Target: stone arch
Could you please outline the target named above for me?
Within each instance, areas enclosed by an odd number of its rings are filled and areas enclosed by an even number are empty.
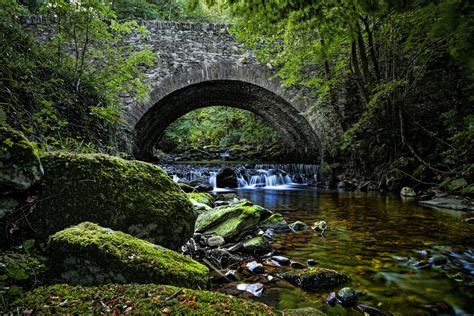
[[[185,114],[199,108],[218,105],[238,108],[254,112],[268,122],[277,132],[287,148],[292,159],[302,161],[313,161],[319,156],[319,139],[305,117],[300,114],[301,110],[307,108],[303,100],[290,102],[296,97],[281,86],[279,80],[272,78],[268,67],[255,64],[249,65],[220,63],[212,65],[202,64],[179,74],[165,78],[153,91],[149,101],[133,108],[125,116],[135,131],[135,153],[138,158],[146,160],[150,159],[153,147],[161,137],[166,128],[173,122]]]

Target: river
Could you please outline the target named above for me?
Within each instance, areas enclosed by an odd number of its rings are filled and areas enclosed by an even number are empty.
[[[473,226],[461,221],[467,214],[456,211],[439,210],[422,207],[414,201],[405,201],[398,197],[367,193],[325,191],[310,188],[306,189],[281,190],[263,189],[237,191],[238,195],[272,210],[282,213],[288,222],[300,220],[308,224],[324,219],[331,227],[324,238],[310,230],[289,233],[275,236],[273,246],[278,254],[303,262],[310,258],[316,260],[320,266],[346,272],[352,280],[348,285],[367,294],[363,301],[397,315],[408,315],[431,314],[453,311],[457,314],[474,313],[474,241]],[[279,309],[296,308],[309,306],[316,307],[329,314],[345,314],[345,310],[340,307],[331,308],[324,303],[327,293],[311,294],[297,288],[276,285],[269,287],[261,299]],[[404,258],[412,258],[414,262],[423,259],[424,249],[430,253],[443,253],[449,258],[450,268],[418,269]],[[466,280],[455,281],[462,276],[452,277],[459,272]]]

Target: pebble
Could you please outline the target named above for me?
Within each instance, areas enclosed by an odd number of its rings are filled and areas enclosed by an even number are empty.
[[[287,258],[282,256],[273,256],[272,255],[271,260],[277,262],[279,265],[286,266],[290,265],[291,262],[290,259]]]
[[[332,307],[336,306],[337,300],[335,292],[330,292],[332,293],[329,293],[326,299],[326,303],[330,306]]]
[[[237,289],[241,291],[245,291],[249,292],[255,296],[258,297],[262,296],[264,289],[264,285],[260,283],[255,283],[253,284],[241,284],[237,285]]]
[[[226,272],[224,276],[227,280],[232,281],[238,281],[239,279],[238,275],[236,270],[230,270]]]
[[[212,236],[207,239],[207,244],[211,247],[217,247],[223,245],[225,243],[225,239],[223,237],[219,236]]]
[[[255,274],[261,274],[265,273],[265,270],[263,265],[255,261],[254,261],[247,263],[246,266],[248,270]]]
[[[303,269],[308,268],[305,265],[299,262],[295,261],[291,261],[290,266],[291,268],[298,269]]]
[[[308,265],[311,266],[315,266],[319,263],[317,262],[313,259],[308,259],[307,262]]]

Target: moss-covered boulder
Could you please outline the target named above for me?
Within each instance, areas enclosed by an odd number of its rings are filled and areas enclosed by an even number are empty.
[[[259,227],[263,230],[264,230],[270,229],[276,232],[286,232],[290,230],[289,226],[287,222],[283,217],[281,214],[273,214],[259,224]]]
[[[307,268],[309,269],[297,270],[293,270],[282,273],[280,275],[281,278],[296,286],[300,287],[308,291],[320,291],[329,290],[339,286],[350,280],[346,274],[329,269],[321,268]]]
[[[115,231],[89,222],[85,222],[59,232],[50,237],[49,244],[51,253],[50,268],[51,278],[56,281],[66,283],[91,285],[105,283],[150,283],[165,284],[195,288],[206,288],[208,281],[208,268],[190,258],[165,248],[137,238],[119,231]]]
[[[242,243],[242,247],[245,252],[248,252],[258,254],[264,254],[269,252],[273,249],[270,243],[265,237],[261,236],[257,236],[245,241]]]
[[[235,207],[230,207],[215,209],[211,211],[200,214],[196,222],[196,231],[211,234],[222,236],[227,240],[235,240],[255,231],[259,222],[260,222],[263,208],[254,206],[239,206]]]
[[[126,285],[110,284],[97,287],[87,287],[64,285],[56,285],[38,288],[31,292],[27,296],[16,303],[20,311],[32,311],[34,315],[57,314],[74,314],[78,315],[91,314],[110,314],[114,315],[131,313],[141,315],[189,315],[222,315],[226,314],[237,315],[247,315],[252,314],[261,315],[272,314],[272,309],[266,305],[249,300],[245,300],[223,294],[206,291],[185,289],[162,285]]]
[[[189,193],[187,194],[189,198],[195,201],[206,205],[210,207],[214,207],[214,199],[211,194],[202,192],[198,193],[197,192],[195,193]]]
[[[0,126],[0,192],[11,191],[22,191],[27,189],[40,180],[43,175],[43,169],[35,146],[21,133],[5,126]]]
[[[127,160],[100,154],[79,154],[51,153],[42,158],[45,171],[40,200],[29,220],[32,226],[38,233],[38,238],[44,238],[62,229],[85,221],[89,221],[134,235],[172,249],[178,249],[194,232],[194,223],[197,217],[187,196],[178,186],[160,167],[144,162]]]

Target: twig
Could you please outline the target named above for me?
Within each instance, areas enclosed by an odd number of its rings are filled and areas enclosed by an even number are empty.
[[[209,267],[216,272],[222,277],[225,277],[225,275],[212,264],[207,258],[203,258],[203,262]]]
[[[166,301],[170,300],[175,297],[184,290],[181,288],[179,289],[175,292],[169,296],[165,298],[165,302]]]

